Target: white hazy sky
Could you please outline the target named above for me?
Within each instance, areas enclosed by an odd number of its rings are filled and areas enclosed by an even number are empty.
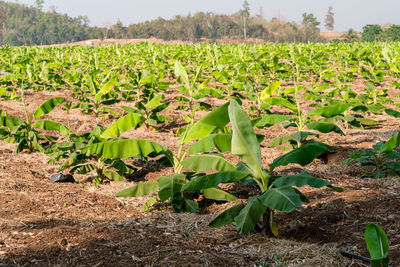
[[[126,25],[162,17],[168,19],[176,15],[182,15],[193,14],[199,11],[208,11],[216,13],[231,14],[242,8],[243,0],[204,0],[200,1],[192,0],[45,0],[45,10],[48,10],[50,6],[56,6],[59,13],[66,13],[72,16],[87,15],[91,21],[91,25],[103,26],[109,22],[114,23],[119,19]],[[321,23],[321,30],[324,31],[324,20],[329,5],[333,7],[335,22],[335,31],[343,32],[351,28],[360,31],[365,24],[385,24],[390,22],[394,24],[400,24],[400,0],[382,0],[378,1],[370,0],[280,0],[276,1],[258,0],[248,0],[252,14],[258,14],[262,6],[265,19],[270,19],[280,14],[285,20],[300,22],[304,12],[313,13]],[[7,2],[16,2],[30,5],[34,4],[34,0],[15,0]]]

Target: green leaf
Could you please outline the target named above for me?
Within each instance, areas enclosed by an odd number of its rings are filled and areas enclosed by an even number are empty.
[[[186,151],[186,153],[193,155],[201,153],[211,152],[210,151],[215,148],[218,149],[221,153],[228,152],[231,150],[231,145],[232,135],[230,134],[212,134],[200,140],[189,147]]]
[[[121,115],[118,113],[113,109],[109,107],[100,107],[96,110],[99,112],[108,113],[112,114],[116,116],[117,116]]]
[[[124,178],[117,172],[113,170],[106,170],[103,172],[104,176],[105,176],[109,179],[117,182],[123,182],[124,180]]]
[[[234,222],[234,218],[239,214],[241,210],[245,207],[244,204],[238,204],[226,210],[218,215],[214,220],[210,222],[209,227],[216,228],[231,224],[232,223]]]
[[[111,91],[113,87],[117,84],[118,81],[116,77],[115,77],[111,79],[99,90],[95,96],[95,100],[97,101],[101,101],[104,95]]]
[[[182,187],[182,192],[187,191],[192,191],[205,189],[212,188],[220,184],[221,183],[230,183],[238,181],[248,176],[248,174],[244,172],[234,171],[223,171],[219,172],[207,175],[200,176],[191,180],[186,184]]]
[[[185,69],[180,61],[176,61],[174,65],[175,75],[180,77],[182,81],[187,88],[191,86],[190,85],[189,78]]]
[[[110,138],[116,136],[120,136],[120,134],[129,130],[132,128],[136,128],[140,126],[145,120],[145,118],[140,114],[134,113],[130,113],[115,121],[102,133],[100,137],[105,139]]]
[[[400,118],[400,112],[396,111],[392,109],[387,108],[386,110],[385,108],[385,111],[387,114],[396,118]]]
[[[236,201],[237,199],[238,198],[220,189],[214,188],[209,188],[207,189],[202,190],[202,194],[203,194],[205,198],[220,201]]]
[[[151,198],[147,201],[146,201],[141,210],[143,212],[147,212],[150,208],[151,207],[157,202],[158,196],[156,196]]]
[[[321,116],[327,118],[331,118],[340,114],[347,110],[350,106],[350,104],[333,104],[335,105],[331,105],[327,106],[317,109],[311,111],[307,113],[308,115],[313,116]]]
[[[230,121],[232,125],[232,148],[231,150],[232,154],[237,155],[247,164],[252,171],[254,176],[260,178],[264,176],[261,163],[261,154],[260,147],[250,121],[247,115],[240,106],[235,100],[231,100],[228,110],[229,112]]]
[[[168,153],[169,150],[157,143],[151,141],[139,139],[117,139],[90,145],[82,149],[82,152],[88,155],[96,154],[98,157],[107,158],[121,159],[133,157],[139,155],[146,156],[150,154],[159,154],[162,152]]]
[[[334,187],[328,182],[322,179],[317,178],[312,176],[306,172],[302,172],[302,173],[295,175],[284,176],[280,177],[275,180],[274,180],[272,184],[276,187],[292,186],[301,187],[307,185],[308,185],[315,188],[321,188],[325,186],[329,187],[339,192],[343,192],[343,189],[335,187]]]
[[[284,107],[297,114],[298,112],[297,107],[294,105],[289,101],[283,98],[273,97],[269,97],[269,98],[265,100],[265,102],[272,105],[276,105]]]
[[[147,108],[152,108],[158,105],[165,97],[163,94],[159,94],[161,95],[158,95],[152,98],[145,106]]]
[[[216,129],[223,129],[229,121],[228,108],[229,103],[225,103],[225,104],[214,110],[195,123],[189,128],[185,139],[184,140],[185,143],[189,142],[193,140],[198,140],[203,138],[207,136],[211,133]]]
[[[261,93],[261,98],[264,102],[265,101],[270,97],[271,97],[276,90],[281,86],[282,82],[273,82],[267,86]]]
[[[96,169],[96,167],[92,164],[86,164],[84,165],[80,165],[75,167],[70,170],[70,174],[71,173],[86,174]]]
[[[196,155],[186,159],[181,162],[181,163],[185,168],[199,172],[203,171],[206,172],[214,170],[214,169],[218,171],[232,171],[236,170],[236,169],[235,165],[224,159],[221,155],[217,154],[203,154],[201,155]]]
[[[157,182],[160,188],[160,190],[158,194],[160,201],[164,202],[170,198],[171,198],[172,202],[175,195],[180,195],[181,193],[181,189],[183,185],[185,182],[186,175],[182,174],[173,174],[171,175],[163,176],[158,178]]]
[[[61,123],[56,121],[48,120],[40,120],[36,122],[33,125],[34,128],[46,130],[51,131],[57,131],[62,135],[69,135],[71,132],[69,128]]]
[[[267,207],[263,205],[261,201],[256,197],[254,197],[249,200],[244,208],[240,210],[240,213],[233,219],[236,223],[236,227],[239,233],[245,234],[248,233],[253,230],[255,226],[259,221],[261,217],[266,211]]]
[[[22,119],[14,117],[6,116],[0,116],[0,126],[2,126],[6,127],[10,129],[12,129],[19,126],[24,124],[24,121]]]
[[[152,193],[158,190],[159,189],[158,182],[149,181],[147,182],[141,183],[129,188],[125,189],[121,191],[116,194],[116,197],[137,197],[147,195]]]
[[[378,124],[378,121],[372,119],[364,118],[355,118],[357,122],[358,121],[361,125],[369,126],[373,126]]]
[[[400,132],[399,132],[394,135],[378,149],[382,153],[389,152],[393,150],[399,146],[400,144]]]
[[[263,115],[263,116],[252,121],[253,125],[256,127],[262,129],[260,128],[270,127],[272,126],[283,122],[292,119],[292,117],[291,116],[275,114],[270,114],[272,115]]]
[[[308,124],[307,123],[307,128],[314,130],[316,130],[322,133],[326,133],[333,132],[345,135],[344,133],[339,127],[332,123],[326,122],[312,122]]]
[[[293,211],[296,207],[300,207],[302,204],[301,198],[291,186],[286,186],[282,187],[274,188],[268,190],[258,197],[262,204],[266,207],[284,212],[289,212]]]
[[[385,162],[384,164],[386,168],[393,170],[397,172],[400,172],[400,162],[396,162],[392,161],[390,162]]]
[[[281,136],[270,139],[270,143],[269,143],[268,147],[271,148],[284,144],[290,141],[291,140],[293,140],[293,138],[290,134],[289,136]]]
[[[183,210],[186,212],[194,213],[199,211],[199,208],[198,203],[190,199],[184,197],[183,200]]]
[[[270,164],[271,171],[279,166],[285,166],[291,163],[295,163],[304,166],[310,163],[317,157],[327,150],[332,150],[326,145],[321,143],[313,142],[304,145],[281,156],[275,159],[272,164]]]
[[[65,100],[65,98],[61,97],[55,97],[49,99],[44,102],[37,108],[33,114],[33,117],[36,118],[40,118],[42,115],[47,114],[53,110],[56,106],[64,102]]]
[[[389,255],[388,257],[389,249],[389,243],[386,235],[382,228],[377,225],[371,222],[367,227],[365,231],[365,239],[371,258],[371,263],[372,267],[387,267],[389,263]]]

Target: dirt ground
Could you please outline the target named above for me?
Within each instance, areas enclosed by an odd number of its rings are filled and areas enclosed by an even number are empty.
[[[210,229],[207,225],[219,212],[235,203],[201,203],[201,214],[173,214],[168,206],[161,206],[148,213],[141,213],[141,206],[149,198],[121,199],[114,197],[115,193],[139,182],[133,181],[105,184],[97,188],[84,180],[89,176],[74,176],[79,182],[72,184],[54,184],[48,178],[57,172],[58,164],[48,164],[46,155],[39,153],[16,153],[16,144],[0,143],[0,266],[252,266],[368,266],[358,260],[350,260],[340,255],[339,249],[368,257],[364,238],[364,231],[367,224],[373,222],[379,224],[387,233],[390,243],[391,266],[400,266],[400,178],[392,177],[379,180],[358,178],[365,171],[355,164],[345,165],[340,163],[351,152],[360,148],[369,148],[378,141],[387,139],[399,130],[399,121],[384,115],[373,115],[379,122],[379,127],[372,127],[363,131],[342,128],[347,136],[331,134],[321,136],[322,141],[335,147],[337,152],[329,156],[327,165],[319,159],[304,168],[293,166],[277,169],[281,173],[296,173],[302,169],[345,189],[342,193],[326,189],[305,188],[304,192],[311,202],[289,214],[277,213],[275,217],[280,231],[279,239],[268,238],[260,234],[240,235],[233,225],[217,229]],[[143,128],[125,133],[127,137],[153,140],[175,151],[178,147],[176,138],[170,128],[156,132]],[[111,124],[112,119],[95,118],[91,115],[85,115],[74,109],[71,114],[72,130],[79,133],[89,131],[98,123],[105,127]],[[265,165],[284,152],[278,148],[267,148],[269,138],[285,134],[281,125],[257,131],[266,137],[262,144],[263,161]],[[27,90],[26,95],[29,111],[45,100],[54,96],[63,96],[73,101],[69,91],[49,92],[34,92]],[[0,108],[8,111],[9,115],[23,117],[22,104],[12,101],[1,101]],[[172,169],[154,169],[149,172],[142,169],[142,179],[153,180],[162,175],[172,173]],[[248,188],[234,184],[229,190],[243,201],[252,193]],[[67,123],[65,113],[59,107],[45,117]],[[167,112],[177,124],[182,120],[171,105]],[[195,115],[199,118],[206,112],[199,112]]]

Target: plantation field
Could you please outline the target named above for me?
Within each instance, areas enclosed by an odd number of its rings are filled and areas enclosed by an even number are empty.
[[[389,256],[391,267],[400,265],[400,175],[399,131],[400,47],[398,43],[236,45],[164,45],[141,43],[140,44],[90,47],[0,47],[0,242],[0,266],[26,265],[99,266],[133,265],[147,266],[367,266],[361,261],[340,256],[339,250],[370,257],[363,233],[369,223],[377,223],[386,233],[390,243]],[[54,183],[48,179],[56,173],[72,174],[76,183]]]

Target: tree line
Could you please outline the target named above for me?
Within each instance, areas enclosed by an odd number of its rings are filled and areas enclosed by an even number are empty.
[[[268,20],[263,17],[262,10],[256,15],[250,15],[250,6],[246,0],[243,4],[242,9],[231,15],[216,14],[211,12],[200,12],[183,16],[178,15],[169,20],[161,18],[140,23],[124,26],[120,20],[115,24],[102,27],[90,27],[88,16],[71,17],[66,14],[60,14],[56,12],[56,8],[52,7],[50,11],[43,11],[44,0],[35,0],[35,5],[31,6],[15,3],[0,1],[0,44],[21,45],[40,45],[75,42],[91,39],[106,39],[110,38],[119,39],[151,38],[153,37],[165,40],[199,41],[203,39],[244,39],[253,38],[271,42],[307,42],[324,41],[320,36],[320,23],[312,13],[303,13],[301,23],[289,22],[277,17]],[[394,25],[385,29],[378,25],[366,25],[360,38],[365,41],[386,40],[400,40],[400,26]],[[325,20],[325,27],[331,32],[334,28],[334,15],[332,7],[329,7]],[[344,41],[359,41],[359,36],[354,30],[350,30],[344,37]]]

